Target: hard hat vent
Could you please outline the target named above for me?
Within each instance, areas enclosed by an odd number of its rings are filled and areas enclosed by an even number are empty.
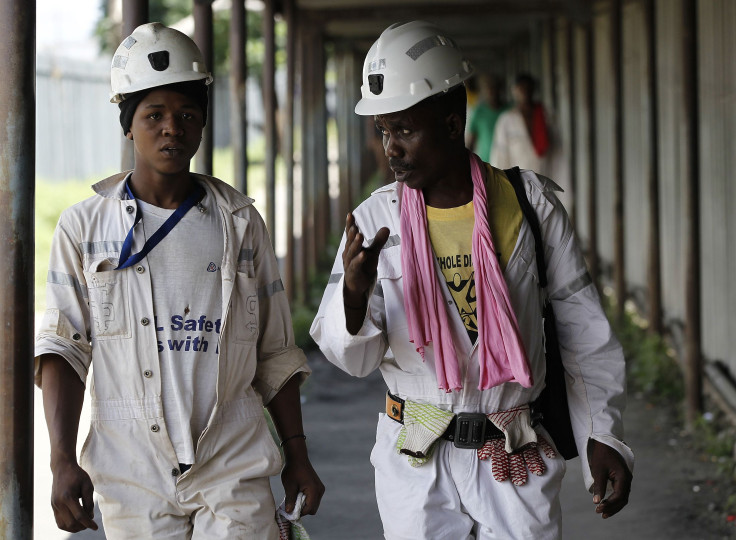
[[[136,28],[120,45],[113,56],[111,70],[111,102],[118,103],[124,100],[126,95],[150,88],[183,82],[198,81],[208,84],[212,82],[211,74],[207,72],[201,52],[191,38],[180,32],[157,23],[147,23]]]
[[[420,41],[410,48],[406,53],[412,60],[416,60],[428,51],[438,46],[448,46],[456,48],[454,41],[443,36],[438,35],[434,36],[428,37]]]
[[[461,83],[473,74],[473,70],[452,38],[435,25],[424,21],[414,21],[407,23],[393,25],[386,29],[372,45],[365,58],[362,75],[361,98],[354,111],[360,115],[387,114],[405,110],[432,95],[447,91]]]
[[[165,50],[163,51],[159,51],[148,54],[148,58],[151,66],[154,70],[159,71],[164,71],[168,68],[169,64],[169,52]]]
[[[383,87],[384,75],[382,74],[373,74],[368,76],[369,88],[372,94],[376,95],[380,95],[383,91]]]

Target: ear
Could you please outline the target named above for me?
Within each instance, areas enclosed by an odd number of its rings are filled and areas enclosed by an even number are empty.
[[[463,120],[458,113],[450,113],[445,119],[445,123],[448,130],[449,139],[454,140],[459,138],[464,140],[464,125]]]
[[[130,130],[125,134],[126,138],[132,141],[133,140],[133,136],[131,131]]]

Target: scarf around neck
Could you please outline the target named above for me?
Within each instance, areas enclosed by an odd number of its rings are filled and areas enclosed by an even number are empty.
[[[496,254],[488,222],[486,190],[482,169],[483,163],[477,155],[469,152],[472,179],[474,188],[473,203],[475,219],[471,250],[475,279],[480,377],[479,390],[486,390],[505,382],[517,382],[527,388],[533,385],[531,373],[516,319]],[[434,255],[427,231],[426,208],[422,191],[404,187],[401,200],[401,254],[403,274],[404,303],[410,339],[424,360],[426,345],[433,343],[436,373],[439,388],[448,392],[462,389],[462,380],[440,281],[437,277]]]

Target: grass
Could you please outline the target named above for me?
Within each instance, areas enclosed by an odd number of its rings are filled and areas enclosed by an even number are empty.
[[[613,295],[606,292],[604,299],[608,313],[617,336],[621,342],[627,362],[627,378],[630,393],[641,395],[648,401],[661,406],[668,407],[677,412],[677,419],[680,424],[684,424],[684,379],[674,351],[661,336],[651,334],[648,330],[646,320],[641,317],[632,303],[625,306],[625,315],[622,322],[615,323],[616,319],[613,315]],[[718,407],[707,404],[707,411],[695,421],[690,432],[690,438],[695,448],[707,456],[710,461],[716,463],[720,474],[736,483],[736,428],[727,419],[725,415]],[[725,499],[724,507],[728,514],[736,514],[736,493]]]

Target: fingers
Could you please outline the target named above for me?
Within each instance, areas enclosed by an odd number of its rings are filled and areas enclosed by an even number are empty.
[[[304,490],[305,496],[305,500],[301,515],[315,515],[318,509],[325,489],[321,482],[313,488],[307,488]]]
[[[548,458],[552,459],[556,457],[557,455],[555,451],[549,442],[543,437],[540,434],[538,437],[538,444],[542,449],[544,453]]]
[[[94,519],[94,511],[93,490],[93,486],[89,483],[85,483],[82,487],[82,500],[83,508],[90,520]],[[96,524],[93,522],[95,530],[97,528]]]
[[[97,530],[98,526],[93,519],[93,504],[92,507],[92,514],[90,515],[89,511],[85,509],[73,495],[67,493],[58,501],[52,504],[57,525],[61,529],[70,532],[78,532],[85,529]]]
[[[505,451],[503,439],[494,439],[491,451],[492,473],[495,480],[502,482],[509,478],[510,474],[509,456]]]
[[[627,469],[625,470],[616,470],[611,473],[611,480],[613,488],[613,492],[609,498],[601,501],[596,508],[596,513],[602,514],[603,519],[613,516],[621,510],[628,504],[628,500],[631,487],[631,476]]]
[[[593,503],[598,505],[602,501],[605,495],[606,490],[608,481],[607,476],[605,470],[598,470],[592,471],[594,480],[593,489]]]
[[[529,471],[538,476],[542,476],[546,470],[546,467],[537,447],[536,445],[527,449],[522,452],[523,457]]]
[[[517,486],[525,485],[528,479],[527,469],[523,454],[521,453],[513,453],[509,454],[510,476],[512,483]]]
[[[285,509],[287,513],[293,512],[295,506],[298,493],[298,490],[296,486],[290,487],[285,489]]]
[[[371,244],[367,249],[373,252],[378,253],[383,247],[386,243],[388,239],[390,234],[390,230],[386,227],[382,227],[377,233]]]

